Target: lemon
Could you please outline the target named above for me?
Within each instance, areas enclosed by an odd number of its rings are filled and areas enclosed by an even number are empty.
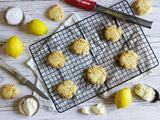
[[[131,90],[129,88],[125,88],[120,90],[116,93],[115,99],[115,103],[118,109],[124,108],[128,106],[131,102],[132,98]]]
[[[48,29],[44,23],[42,21],[34,19],[35,20],[31,20],[31,21],[27,23],[27,27],[30,33],[38,36],[41,36],[47,33],[48,33]]]
[[[14,57],[12,58],[16,58],[22,53],[23,47],[21,40],[16,37],[17,36],[13,36],[9,38],[6,44],[6,51],[8,55]]]

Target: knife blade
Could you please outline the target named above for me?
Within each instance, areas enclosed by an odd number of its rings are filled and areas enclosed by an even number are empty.
[[[153,22],[151,21],[146,20],[136,17],[132,15],[127,14],[114,10],[107,8],[97,4],[95,1],[87,0],[65,0],[66,3],[70,4],[79,8],[85,9],[91,11],[93,10],[96,11],[100,12],[105,13],[108,15],[112,16],[121,20],[124,20],[125,21],[134,23],[148,28],[151,28],[151,26]]]
[[[45,99],[49,100],[49,98],[42,92],[34,85],[28,80],[18,71],[13,67],[11,66],[7,63],[1,58],[0,59],[0,66],[4,68],[10,72],[14,75],[20,80],[22,84],[27,86],[32,90],[33,90],[39,95]]]

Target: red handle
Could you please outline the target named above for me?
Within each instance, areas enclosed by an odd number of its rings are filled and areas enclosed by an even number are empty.
[[[70,4],[79,8],[85,9],[91,11],[93,10],[96,4],[96,2],[88,0],[65,0],[66,3]]]

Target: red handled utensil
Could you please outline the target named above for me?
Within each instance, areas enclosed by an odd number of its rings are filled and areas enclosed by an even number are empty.
[[[91,11],[93,10],[96,11],[100,12],[105,13],[121,20],[124,20],[125,21],[134,23],[148,28],[151,28],[152,23],[153,23],[152,21],[148,21],[134,16],[130,15],[120,12],[107,8],[97,4],[96,3],[95,1],[87,0],[65,0],[66,3],[70,4],[79,8],[85,9]]]

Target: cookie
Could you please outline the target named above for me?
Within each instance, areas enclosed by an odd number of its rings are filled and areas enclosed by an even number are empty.
[[[120,65],[124,68],[128,69],[132,69],[136,67],[137,66],[137,62],[139,58],[138,57],[138,56],[135,52],[131,51],[126,51],[128,52],[123,52],[120,57],[119,59]]]
[[[6,99],[12,99],[16,97],[18,93],[18,90],[15,85],[10,84],[6,84],[8,85],[3,86],[2,90],[2,94],[1,92],[3,98]]]
[[[137,15],[141,15],[148,14],[151,10],[152,6],[151,5],[151,0],[137,0],[134,4],[135,12],[136,10]]]
[[[112,40],[110,41],[115,42],[119,40],[122,34],[122,32],[120,28],[118,26],[118,29],[115,25],[111,25],[107,27],[106,26],[105,34],[105,38],[108,40]]]
[[[155,98],[156,93],[154,89],[150,87],[143,84],[138,84],[135,89],[135,93],[139,96],[145,100],[149,101],[153,101]]]
[[[58,21],[62,20],[64,17],[64,12],[62,8],[58,5],[57,4],[51,7],[50,8],[48,12],[48,15],[51,20]]]
[[[74,94],[75,96],[76,93],[76,89],[77,89],[76,85],[73,85],[73,82],[69,80],[67,81],[65,81],[59,84],[57,90],[58,92],[63,98],[68,99],[72,98]]]
[[[54,51],[49,55],[48,60],[48,62],[52,67],[56,68],[63,67],[65,63],[66,57],[67,56],[63,55],[64,54],[59,51]]]
[[[96,66],[89,67],[87,71],[87,79],[93,84],[100,84],[104,83],[104,82],[106,78],[106,73],[104,69],[102,67],[95,65]]]
[[[88,41],[81,38],[76,40],[73,42],[72,48],[73,52],[77,54],[84,55],[89,51],[89,45]]]

